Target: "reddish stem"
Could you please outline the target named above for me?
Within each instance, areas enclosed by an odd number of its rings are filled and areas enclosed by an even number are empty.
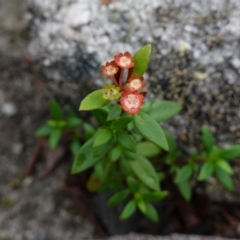
[[[114,75],[112,78],[112,80],[115,86],[118,86],[118,84]]]
[[[122,88],[122,86],[123,74],[125,69],[123,68],[121,68],[121,70],[119,80],[119,87]]]

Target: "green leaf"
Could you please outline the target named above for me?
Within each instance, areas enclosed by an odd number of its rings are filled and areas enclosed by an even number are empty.
[[[169,132],[165,131],[164,132],[165,136],[167,140],[169,148],[169,152],[175,152],[176,150],[176,144],[175,140],[171,135]]]
[[[138,181],[136,181],[133,177],[129,176],[127,178],[127,182],[128,186],[133,193],[136,193],[137,192],[139,188],[139,184]]]
[[[215,172],[216,176],[219,181],[227,190],[232,191],[233,191],[234,187],[234,185],[231,177],[228,173],[221,169],[222,168],[217,167],[215,170]]]
[[[112,145],[108,143],[110,142],[106,142],[106,143],[93,148],[93,150],[92,148],[94,158],[97,157],[103,157],[103,155],[105,155],[109,150],[111,146]]]
[[[170,101],[161,100],[153,103],[149,113],[150,116],[158,122],[162,122],[167,120],[171,118],[177,114],[178,113],[179,113],[182,108],[182,107],[180,104]]]
[[[141,198],[142,199],[137,199],[136,202],[139,210],[144,214],[146,214],[146,205],[145,201]]]
[[[98,178],[103,181],[106,179],[107,175],[104,168],[104,164],[103,161],[101,161],[97,162],[94,166],[94,172],[97,177]]]
[[[47,125],[45,125],[37,129],[34,133],[35,136],[37,137],[46,136],[50,135],[53,130],[53,128]]]
[[[56,100],[55,99],[51,99],[50,102],[50,112],[52,116],[55,120],[59,120],[62,119],[62,111],[60,106]]]
[[[132,120],[132,116],[128,115],[124,116],[123,116],[113,121],[112,125],[114,129],[119,131],[127,127],[127,126]]]
[[[141,142],[137,144],[137,152],[142,155],[146,157],[152,157],[158,155],[161,151],[161,149],[155,144],[151,142],[145,141],[147,142]]]
[[[214,170],[214,164],[212,162],[206,161],[208,162],[205,162],[201,168],[198,178],[198,180],[200,180],[201,181],[206,179],[213,174]]]
[[[71,153],[75,156],[80,148],[81,146],[79,140],[75,139],[77,140],[72,141],[71,143],[70,150],[71,148]]]
[[[131,166],[133,171],[140,180],[148,187],[153,190],[155,190],[159,191],[160,187],[159,186],[159,182],[157,173],[155,169],[151,163],[145,158],[142,156],[135,154],[135,156],[134,160],[130,160],[129,162]]]
[[[141,107],[141,111],[146,112],[144,113],[149,113],[150,110],[153,103],[151,101],[147,101],[149,102],[144,103],[142,109]]]
[[[127,189],[120,191],[115,194],[108,200],[107,205],[110,206],[115,206],[119,204],[125,200],[129,194],[130,193],[128,189]]]
[[[89,139],[94,135],[96,131],[93,127],[91,127],[93,126],[88,123],[83,123],[83,126],[82,124],[85,134],[86,138]]]
[[[180,192],[186,201],[189,201],[191,198],[191,187],[188,181],[180,181],[182,182],[178,182],[177,185]]]
[[[56,148],[57,145],[61,137],[61,130],[59,129],[53,129],[50,135],[49,142],[50,148],[52,149]]]
[[[120,106],[122,105],[116,104],[110,111],[107,118],[107,121],[110,121],[118,117],[119,117],[122,112],[122,107]]]
[[[117,146],[113,148],[109,153],[109,157],[112,162],[114,162],[118,160],[120,158],[122,150],[120,146]]]
[[[93,147],[97,147],[106,143],[111,139],[113,135],[112,136],[112,131],[108,129],[100,129],[98,133],[97,132],[96,137],[93,144]]]
[[[202,128],[202,139],[205,150],[206,150],[209,154],[212,148],[213,148],[214,142],[214,138],[212,134],[207,127],[208,126],[203,125]]]
[[[165,198],[168,194],[168,192],[166,191],[161,191],[163,192],[158,191],[156,192],[150,192],[142,195],[144,199],[144,200],[149,201],[150,201],[154,202],[159,201]]]
[[[134,122],[137,129],[142,135],[150,141],[167,151],[168,151],[168,144],[164,133],[161,127],[156,121],[146,114],[147,113],[140,112],[140,113],[134,116]]]
[[[120,216],[120,219],[123,220],[128,218],[135,212],[136,208],[136,204],[134,200],[130,200],[132,201],[129,201],[123,210]]]
[[[117,133],[117,140],[119,144],[128,150],[132,152],[136,152],[136,144],[132,137],[125,132],[121,132]]]
[[[108,112],[106,110],[102,109],[97,109],[92,111],[95,117],[100,124],[104,126],[108,126],[109,125],[109,121],[108,123],[107,120]]]
[[[110,100],[107,100],[103,98],[103,89],[99,89],[101,90],[97,90],[87,95],[82,101],[79,108],[79,111],[84,111],[97,109],[101,108],[110,103]]]
[[[122,174],[128,176],[130,173],[131,175],[131,167],[129,163],[131,161],[126,160],[125,158],[121,158],[120,161],[120,170]]]
[[[133,73],[136,73],[137,75],[142,76],[145,72],[147,68],[151,53],[151,44],[149,44],[143,47],[135,53],[134,58],[134,64]]]
[[[69,117],[69,119],[68,117],[66,121],[67,127],[72,128],[74,128],[80,126],[82,124],[82,120],[76,117]]]
[[[222,159],[218,159],[216,162],[216,165],[227,173],[231,175],[232,173],[233,175],[233,171],[231,167],[227,161]]]
[[[232,146],[226,149],[222,150],[221,149],[220,156],[220,157],[224,159],[231,160],[236,158],[240,156],[240,145],[236,145]]]
[[[146,206],[146,211],[145,215],[152,221],[154,222],[158,222],[159,218],[158,217],[158,213],[152,204],[148,202],[145,202]]]
[[[177,183],[188,180],[191,176],[193,172],[193,170],[190,164],[188,164],[184,166],[177,172],[177,175],[175,179],[176,184]]]
[[[95,138],[93,137],[86,142],[84,144],[78,151],[74,159],[73,166],[72,164],[71,174],[75,174],[83,171],[93,166],[100,158],[94,158],[92,148],[93,150],[93,143]]]

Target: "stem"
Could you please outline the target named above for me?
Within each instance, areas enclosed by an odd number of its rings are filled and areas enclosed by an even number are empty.
[[[121,68],[121,70],[119,80],[119,84],[120,90],[122,88],[122,84],[123,74],[125,69],[123,68]]]
[[[112,80],[115,86],[118,86],[118,84],[114,75],[112,78]]]

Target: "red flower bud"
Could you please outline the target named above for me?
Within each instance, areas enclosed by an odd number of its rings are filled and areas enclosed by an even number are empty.
[[[128,68],[132,68],[134,65],[134,59],[130,53],[129,52],[125,52],[123,55],[123,53],[119,53],[119,54],[114,56],[115,63],[120,67],[125,69]]]
[[[112,62],[107,62],[106,64],[101,67],[103,74],[109,77],[113,77],[118,71],[119,69],[114,61],[110,61]]]
[[[146,82],[144,82],[144,78],[137,75],[138,74],[133,74],[130,79],[129,78],[127,82],[124,87],[124,88],[128,89],[132,91],[136,91],[136,90],[138,91],[142,89],[146,84]]]
[[[122,96],[120,99],[120,103],[124,111],[128,112],[130,114],[137,114],[141,108],[144,100],[144,95],[138,93],[138,91],[132,91],[125,89],[122,94]]]

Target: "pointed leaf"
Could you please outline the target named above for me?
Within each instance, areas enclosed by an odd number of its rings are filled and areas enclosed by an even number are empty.
[[[109,199],[107,203],[109,207],[110,206],[115,206],[119,204],[126,199],[129,194],[130,193],[128,189],[126,189],[121,191],[120,191],[115,194]]]
[[[178,182],[177,185],[180,192],[186,201],[189,201],[191,198],[191,187],[188,181],[180,181],[182,182]]]
[[[93,92],[86,96],[82,101],[79,108],[79,111],[84,111],[97,109],[101,108],[110,103],[110,100],[107,100],[103,98],[103,89],[101,89]]]
[[[136,204],[134,200],[130,200],[132,201],[129,201],[123,210],[120,216],[120,219],[123,220],[128,218],[135,212],[136,208]]]
[[[176,184],[177,183],[188,180],[191,176],[193,172],[193,170],[190,164],[189,164],[187,165],[186,165],[180,169],[177,173],[177,175],[175,179]]]
[[[62,111],[60,106],[56,100],[55,99],[51,99],[50,102],[50,112],[52,116],[55,120],[61,120],[62,116]]]
[[[93,146],[94,148],[104,144],[108,142],[112,137],[112,131],[108,129],[101,129],[96,135],[96,137],[94,141]]]
[[[221,149],[220,156],[220,157],[224,159],[231,160],[236,158],[240,156],[240,145],[236,145],[232,146],[226,149],[222,150]]]
[[[109,121],[108,123],[107,120],[108,112],[106,110],[102,109],[97,109],[92,111],[95,117],[100,124],[104,126],[108,126],[109,125]]]
[[[165,198],[168,194],[168,192],[166,191],[161,191],[163,192],[158,191],[156,192],[150,192],[142,195],[144,199],[144,200],[149,201],[159,201]]]
[[[119,117],[122,112],[122,108],[121,105],[118,104],[116,105],[112,108],[108,114],[107,121],[110,121],[118,117]]]
[[[61,137],[61,130],[59,129],[53,129],[53,130],[50,135],[49,142],[50,148],[52,149],[56,148],[57,145]]]
[[[109,153],[109,157],[112,162],[113,162],[117,161],[120,157],[122,152],[122,150],[120,146],[117,146],[113,148]]]
[[[164,133],[160,125],[152,118],[147,114],[142,112],[140,112],[140,113],[134,116],[134,122],[137,129],[142,135],[150,141],[167,151],[168,151],[168,144]]]
[[[132,152],[136,152],[136,144],[132,137],[126,132],[119,132],[117,135],[117,140],[119,144],[128,150]]]
[[[207,127],[208,126],[203,125],[202,128],[202,137],[203,143],[205,150],[209,153],[213,147],[214,143],[214,138],[211,132],[210,131]]]
[[[94,158],[92,148],[94,140],[94,137],[93,137],[86,142],[85,142],[83,146],[81,146],[76,155],[74,159],[73,166],[72,164],[71,174],[75,174],[83,171],[93,166],[100,158]]]
[[[37,137],[46,136],[50,135],[53,130],[53,128],[47,125],[45,125],[37,129],[34,133],[35,136]]]
[[[218,159],[216,163],[216,165],[227,173],[231,175],[232,173],[233,175],[233,171],[231,167],[227,161],[222,159]]]
[[[234,187],[234,185],[231,177],[228,173],[221,169],[222,168],[217,167],[215,170],[215,172],[216,176],[219,181],[227,190],[232,191],[233,191]]]
[[[137,192],[139,188],[139,184],[138,181],[136,181],[133,177],[129,176],[127,178],[127,182],[128,186],[133,193]]]
[[[157,155],[161,152],[161,148],[160,148],[155,144],[151,142],[145,141],[146,142],[141,142],[137,144],[137,152],[142,155],[146,157],[152,157]]]
[[[169,101],[165,101],[161,100],[153,103],[151,108],[149,112],[149,115],[158,122],[166,121],[174,116],[178,113],[179,113],[182,108],[183,107],[179,104],[175,102]]]
[[[136,154],[134,160],[129,161],[133,171],[140,180],[148,187],[153,190],[155,190],[159,191],[160,188],[159,183],[158,176],[156,171],[152,164],[145,158]]]
[[[205,162],[201,168],[198,178],[199,181],[205,180],[206,179],[213,174],[214,170],[214,164],[212,162],[206,161],[208,162]]]
[[[150,220],[154,222],[158,222],[158,213],[155,208],[151,203],[147,202],[145,203],[146,205],[146,214],[145,214]]]
[[[151,53],[151,44],[148,44],[136,52],[134,56],[134,64],[133,73],[135,73],[140,76],[142,76],[145,72],[147,68]]]
[[[127,127],[127,126],[132,120],[132,116],[130,115],[125,115],[127,116],[123,116],[115,120],[114,120],[112,124],[114,129],[119,131],[120,130],[121,130]]]

